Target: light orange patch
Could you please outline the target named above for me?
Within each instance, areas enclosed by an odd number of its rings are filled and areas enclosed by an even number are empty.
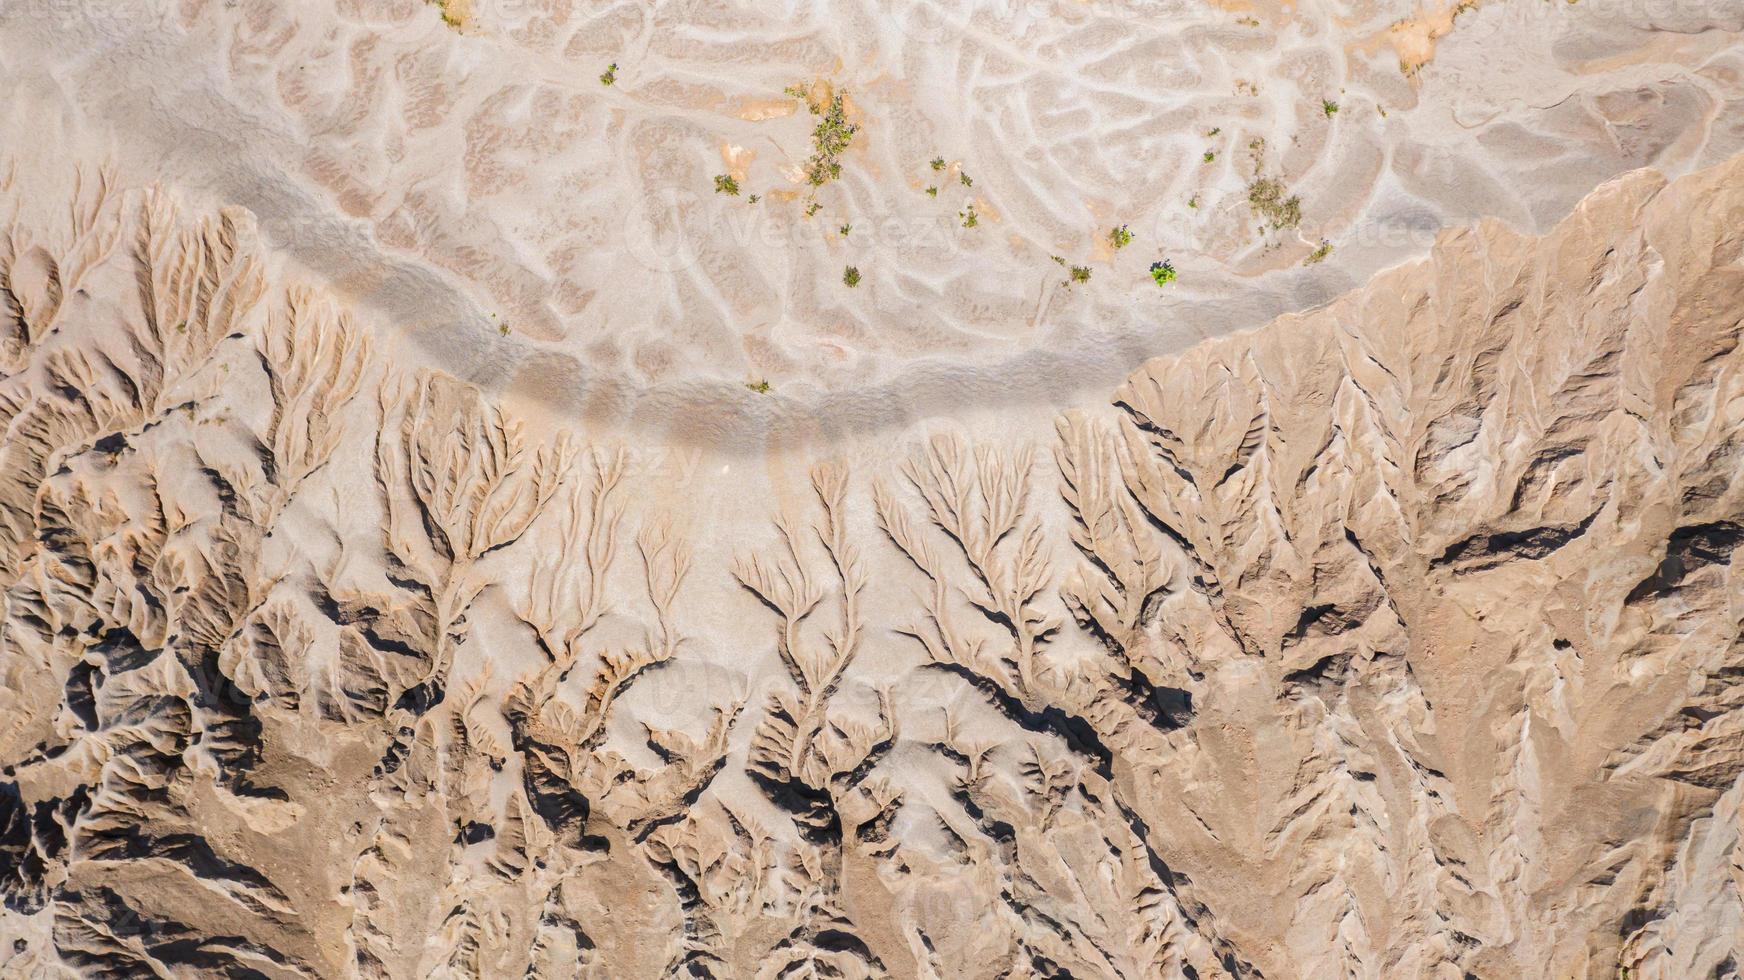
[[[740,102],[736,114],[740,119],[748,121],[762,121],[790,116],[799,110],[792,98],[781,98],[779,99],[747,99]]]
[[[1396,22],[1379,34],[1361,40],[1349,46],[1349,50],[1371,53],[1388,44],[1394,49],[1402,73],[1412,75],[1433,59],[1437,42],[1452,31],[1459,14],[1475,9],[1482,0],[1427,0],[1415,15]]]
[[[723,141],[720,147],[720,154],[727,172],[737,181],[744,181],[747,177],[747,171],[756,155],[755,151]]]
[[[438,8],[445,23],[456,29],[463,29],[470,26],[473,15],[473,5],[472,0],[432,0]]]

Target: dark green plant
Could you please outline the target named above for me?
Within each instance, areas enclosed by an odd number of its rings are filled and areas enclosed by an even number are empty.
[[[1126,225],[1121,225],[1110,230],[1108,237],[1111,244],[1115,249],[1120,249],[1131,243],[1134,237]]]
[[[974,206],[971,202],[959,215],[962,220],[962,226],[966,228],[975,228],[978,224],[978,215]]]
[[[846,120],[844,100],[845,92],[833,93],[826,103],[817,103],[796,87],[791,87],[786,91],[804,100],[812,114],[819,117],[812,134],[813,153],[804,166],[808,182],[815,186],[821,186],[830,180],[838,178],[841,172],[839,157],[847,150],[858,127]]]
[[[844,284],[851,288],[855,287],[861,282],[861,275],[857,267],[849,265],[845,268],[843,279]]]
[[[930,163],[931,169],[935,171],[943,171],[946,167],[946,161],[941,157],[935,157]]]
[[[771,384],[766,380],[758,380],[760,381],[746,383],[746,387],[752,391],[761,394],[765,394],[771,392]]]
[[[1178,274],[1170,261],[1162,260],[1151,264],[1149,271],[1154,282],[1160,287],[1176,280]]]
[[[618,66],[616,62],[609,64],[607,70],[600,75],[599,79],[602,85],[611,86],[615,82]]]
[[[1337,102],[1323,99],[1322,108],[1325,115],[1329,117],[1335,114],[1339,111],[1339,106]]]
[[[722,175],[714,176],[715,193],[723,193],[733,196],[739,195],[740,190],[736,181],[731,175]]]

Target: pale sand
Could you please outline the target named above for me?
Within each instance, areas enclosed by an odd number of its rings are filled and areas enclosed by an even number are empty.
[[[478,2],[453,30],[426,2],[318,3],[217,2],[87,4],[13,0],[37,15],[9,21],[0,47],[7,153],[112,152],[132,180],[159,179],[258,214],[266,241],[365,310],[373,329],[405,338],[403,355],[604,427],[749,452],[980,410],[1045,418],[1108,387],[1146,357],[1315,305],[1426,249],[1436,230],[1487,215],[1540,231],[1604,178],[1643,165],[1674,175],[1744,149],[1744,13],[1729,3],[1686,0],[1489,3],[1457,15],[1438,3],[995,2],[935,5]],[[848,92],[857,132],[836,181],[807,196],[793,169],[807,154],[811,117],[783,88],[823,79]],[[1301,227],[1260,235],[1246,198],[1258,140],[1260,165],[1301,198]],[[1092,269],[1092,281],[1069,290],[1052,254]],[[1179,268],[1180,280],[1159,291],[1145,272],[1160,257]],[[1104,238],[1114,224],[1129,225],[1136,241],[1116,254]],[[713,194],[713,175],[732,172],[743,187],[738,198]],[[1336,249],[1322,264],[1301,264],[1323,239]],[[956,216],[973,201],[981,223],[965,230]],[[852,292],[840,282],[849,263],[864,275]],[[610,89],[597,80],[610,62],[621,66]],[[753,398],[743,385],[762,379],[773,392]]]
[[[7,287],[0,385],[0,764],[0,975],[61,976],[68,965],[314,976],[660,976],[682,961],[746,978],[785,968],[858,976],[1001,977],[1060,963],[1077,976],[1358,975],[1702,975],[1738,945],[1739,666],[1739,161],[1672,183],[1635,165],[1679,175],[1741,149],[1739,15],[1723,4],[1446,7],[987,10],[929,40],[894,30],[871,8],[755,15],[702,4],[645,14],[477,0],[452,29],[423,3],[190,4],[144,28],[153,5],[37,2],[35,18],[0,22]],[[783,86],[825,79],[849,91],[859,132],[809,223],[793,179],[811,121]],[[842,662],[790,753],[769,748],[784,698],[806,696],[784,658],[781,613],[809,584],[820,605],[794,632],[806,663]],[[182,267],[247,287],[230,314],[184,306],[145,344],[139,285]],[[1246,202],[1249,142],[1265,137],[1265,168],[1301,197],[1302,228],[1258,236]],[[688,900],[684,846],[721,859],[706,900]],[[143,232],[149,180],[184,211]],[[927,198],[934,154],[975,178]],[[533,811],[535,790],[585,797],[591,812]],[[572,667],[540,701],[516,686],[553,675],[573,629]],[[109,156],[120,191],[95,208],[95,162]],[[469,529],[458,561],[437,542],[441,522]],[[1165,254],[1182,278],[1159,291],[1144,269]],[[1094,271],[1069,290],[1052,254]],[[763,203],[711,193],[722,172]],[[1137,240],[1115,253],[1102,236],[1121,221]],[[787,754],[773,789],[750,774]],[[973,195],[980,226],[953,218]]]

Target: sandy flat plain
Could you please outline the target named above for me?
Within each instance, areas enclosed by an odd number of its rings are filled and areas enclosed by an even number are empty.
[[[492,388],[539,398],[586,422],[749,450],[990,406],[1061,405],[1106,387],[1149,356],[1322,303],[1386,267],[1425,253],[1437,230],[1488,215],[1540,232],[1602,180],[1644,165],[1675,176],[1744,147],[1737,9],[1705,0],[1480,3],[1125,0],[909,0],[888,4],[480,0],[447,13],[421,0],[298,3],[9,0],[3,62],[9,153],[111,153],[136,180],[167,179],[256,213],[266,241],[365,309],[414,356]],[[842,91],[855,132],[837,179],[813,188],[802,178],[815,117],[784,89],[816,86]],[[1250,186],[1263,175],[1300,201],[1299,224],[1275,229],[1249,205]],[[1179,269],[1177,282],[1159,290],[1146,272],[1159,259]],[[1073,289],[1054,255],[1093,274]],[[719,173],[738,180],[739,197],[714,192]],[[1117,253],[1106,237],[1119,224],[1134,235]],[[767,380],[771,397],[747,399],[744,384]],[[864,277],[852,292],[841,281],[850,264]]]

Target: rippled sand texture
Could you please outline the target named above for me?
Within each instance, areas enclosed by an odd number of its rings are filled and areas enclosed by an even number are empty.
[[[1145,363],[1101,407],[1062,415],[1045,440],[937,421],[900,435],[758,462],[676,453],[553,420],[391,355],[371,317],[270,270],[247,212],[181,207],[174,191],[120,187],[92,167],[71,184],[25,173],[3,183],[16,219],[0,247],[0,424],[0,975],[299,977],[1613,977],[1726,976],[1740,960],[1744,501],[1744,157],[1671,183],[1645,171],[1602,186],[1542,240],[1486,222],[1321,310]]]
[[[1744,477],[1744,9],[1730,0],[1296,4],[1066,3],[573,5],[560,0],[0,1],[0,651],[0,977],[1102,978],[1727,977],[1744,961]],[[812,160],[814,130],[838,99],[846,150]]]
[[[1182,0],[966,0],[962,3],[574,3],[563,0],[373,0],[72,3],[13,0],[34,15],[7,20],[0,80],[11,93],[6,132],[33,146],[61,139],[122,156],[126,172],[167,179],[259,214],[265,239],[414,342],[405,354],[488,386],[546,399],[568,416],[749,448],[897,424],[965,405],[1062,405],[1106,389],[1148,355],[1324,302],[1378,270],[1423,253],[1438,228],[1489,215],[1541,231],[1604,178],[1647,164],[1673,175],[1744,150],[1744,9],[1724,0],[1405,2],[1187,3]],[[856,133],[836,180],[814,190],[801,180],[813,118],[785,89],[817,82],[844,92]],[[1261,230],[1248,191],[1261,174],[1301,201],[1299,226]],[[1181,278],[1158,290],[1146,269],[1166,257]],[[1105,236],[1124,223],[1137,238],[1117,253]],[[1090,269],[1091,281],[1066,289],[1068,265]],[[714,193],[715,175],[735,177],[740,196]],[[771,398],[747,398],[744,384],[768,380]],[[1303,265],[1322,241],[1334,247],[1324,262]],[[842,285],[846,265],[863,273],[858,289]]]

